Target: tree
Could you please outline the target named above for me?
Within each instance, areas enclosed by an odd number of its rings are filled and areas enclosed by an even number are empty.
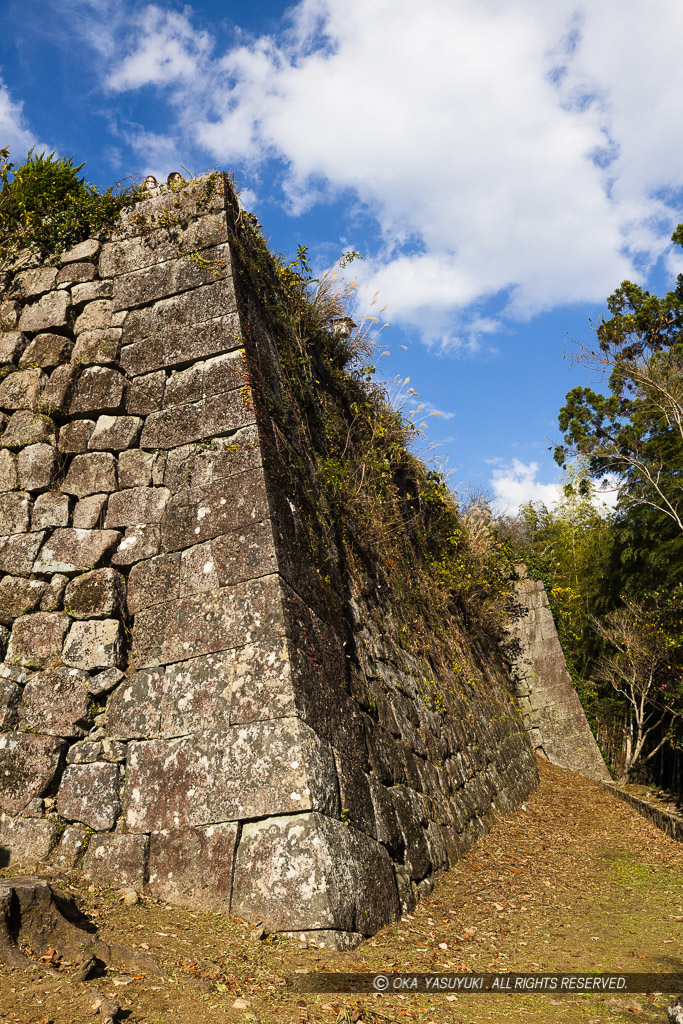
[[[625,598],[623,606],[601,619],[591,618],[593,628],[606,644],[606,652],[598,661],[594,674],[596,681],[608,683],[625,703],[627,710],[627,726],[625,732],[625,760],[620,781],[628,782],[636,766],[647,764],[663,746],[673,740],[672,725],[683,715],[683,676],[681,671],[680,656],[683,640],[681,617],[683,589],[679,586],[673,594],[652,593],[648,604]]]
[[[679,275],[676,288],[661,299],[626,280],[607,301],[612,318],[600,322],[596,329],[598,346],[592,349],[581,346],[575,361],[606,379],[610,394],[606,396],[587,387],[576,387],[569,392],[558,419],[565,443],[555,448],[555,460],[562,466],[570,455],[585,455],[593,478],[615,475],[621,502],[649,506],[668,516],[679,530],[683,532],[683,275]],[[683,224],[672,236],[674,241],[683,245]]]

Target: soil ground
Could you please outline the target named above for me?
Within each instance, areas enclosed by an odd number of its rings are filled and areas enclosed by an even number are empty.
[[[291,983],[308,972],[452,971],[589,972],[676,972],[683,969],[683,844],[676,843],[599,785],[541,761],[541,785],[519,812],[500,818],[490,832],[437,885],[415,911],[350,953],[331,953],[273,936],[259,941],[244,921],[175,909],[144,898],[137,906],[124,906],[117,892],[87,889],[74,878],[56,880],[100,926],[99,937],[132,948],[141,956],[137,969],[114,963],[103,978],[79,984],[70,981],[68,966],[48,975],[41,967],[29,974],[0,967],[0,1024],[98,1024],[92,1009],[96,992],[116,995],[130,1024],[226,1024],[233,1022],[280,1024],[363,1022],[370,1024],[487,1024],[503,1020],[527,1024],[602,1024],[635,1020],[664,1023],[672,991],[645,995],[526,993],[428,994],[347,996],[296,992]]]

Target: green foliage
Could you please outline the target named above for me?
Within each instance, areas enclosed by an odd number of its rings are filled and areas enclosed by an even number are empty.
[[[72,158],[56,157],[54,153],[36,155],[32,149],[23,164],[16,165],[9,160],[9,149],[0,149],[0,260],[7,262],[15,258],[21,249],[32,249],[42,259],[57,257],[61,252],[83,240],[113,227],[122,209],[143,198],[141,190],[134,186],[122,187],[116,184],[103,192],[78,175],[84,164],[74,166]]]

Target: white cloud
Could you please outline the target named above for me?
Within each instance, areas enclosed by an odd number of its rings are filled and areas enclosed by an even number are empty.
[[[23,113],[23,103],[13,100],[7,87],[0,77],[0,147],[9,146],[11,151],[11,158],[16,162],[21,162],[31,147],[44,148],[38,145],[38,140],[29,127]]]
[[[537,480],[539,464],[533,461],[527,464],[513,458],[512,464],[493,469],[490,482],[494,497],[493,507],[496,514],[515,516],[522,504],[530,501],[541,502],[549,507],[557,503],[562,498],[562,487],[556,483],[544,484]]]
[[[675,130],[683,87],[683,63],[679,58],[683,6],[675,0],[596,0],[582,8],[573,0],[518,0],[515,4],[492,0],[372,0],[303,0],[291,10],[287,29],[277,37],[244,38],[221,54],[207,33],[194,28],[189,7],[181,15],[150,6],[137,14],[106,80],[114,90],[167,86],[179,136],[211,153],[211,159],[257,165],[267,157],[278,157],[286,168],[284,195],[295,212],[350,188],[382,229],[383,247],[358,270],[378,288],[393,320],[416,326],[444,348],[478,343],[482,301],[498,296],[499,314],[524,319],[563,303],[601,301],[626,276],[634,278],[660,256],[679,217],[683,135]]]

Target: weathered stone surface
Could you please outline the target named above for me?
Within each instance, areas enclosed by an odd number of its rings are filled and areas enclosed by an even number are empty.
[[[60,261],[62,265],[91,259],[96,256],[100,252],[101,244],[98,240],[91,238],[79,243],[70,249],[61,254]]]
[[[122,333],[120,328],[101,328],[99,329],[83,331],[78,337],[71,356],[72,362],[86,366],[91,365],[114,364],[118,361]]]
[[[203,363],[200,362],[182,370],[172,372],[166,383],[163,404],[164,408],[201,401],[203,397]]]
[[[185,226],[176,227],[170,232],[166,229],[154,229],[140,238],[127,239],[125,243],[113,242],[104,245],[99,260],[100,272],[103,276],[127,274],[177,257],[179,251],[194,252],[224,242],[226,237],[226,222],[224,212],[218,212],[194,219]]]
[[[64,599],[65,609],[73,618],[80,619],[99,617],[113,618],[122,615],[125,608],[126,583],[122,576],[112,568],[102,568],[80,575],[70,582],[66,588]]]
[[[78,670],[61,667],[34,674],[26,685],[21,707],[20,721],[21,728],[39,733],[67,738],[82,737],[92,723],[92,713],[88,704],[87,674]]]
[[[161,732],[166,735],[182,735],[212,728],[216,729],[227,728],[230,724],[230,716],[232,688],[235,677],[235,670],[240,664],[233,651],[214,655],[207,655],[168,667],[165,675],[164,696],[161,711]]]
[[[15,620],[7,653],[7,661],[12,664],[17,664],[37,668],[44,668],[61,657],[63,641],[70,623],[69,617],[61,613],[53,613],[35,612],[20,617]]]
[[[150,836],[149,863],[149,889],[155,895],[176,905],[228,913],[231,892],[233,863],[237,837],[237,824],[231,822],[200,828],[187,828],[155,833]]]
[[[108,494],[95,494],[83,498],[78,501],[74,510],[72,522],[73,528],[86,529],[94,529],[103,527],[104,523],[105,506],[108,499]]]
[[[250,528],[238,529],[205,543],[188,548],[182,552],[180,572],[180,596],[195,594],[266,575],[278,571],[278,566],[271,526],[268,522],[256,522]]]
[[[54,328],[67,326],[67,319],[70,306],[70,298],[67,292],[61,291],[53,291],[44,295],[37,301],[25,307],[19,319],[19,330],[24,331],[35,332],[48,331]]]
[[[122,405],[125,386],[125,378],[118,371],[109,368],[92,366],[86,368],[75,383],[69,410],[72,415],[83,413],[117,413]]]
[[[3,331],[0,326],[0,364],[12,363],[17,361],[23,350],[27,340],[24,334],[17,331]]]
[[[0,449],[0,491],[11,491],[18,485],[17,464],[17,459],[16,455],[6,449]]]
[[[256,469],[232,478],[229,485],[221,481],[175,495],[168,504],[162,523],[162,541],[165,549],[171,551],[189,547],[207,540],[228,534],[239,529],[243,532],[247,526],[252,530],[252,524],[263,522],[269,518],[269,509],[262,469]]]
[[[215,314],[208,313],[207,322],[197,322],[189,332],[183,322],[175,326],[172,321],[173,309],[169,310],[165,320],[171,318],[169,325],[165,328],[161,324],[155,325],[152,317],[147,316],[141,324],[143,314],[148,314],[149,310],[140,310],[130,315],[124,327],[124,346],[121,351],[120,361],[125,371],[132,375],[146,374],[153,370],[178,366],[223,353],[228,349],[239,349],[244,343],[241,335],[238,315],[234,313],[225,314],[224,307]],[[197,295],[201,298],[213,286],[209,286],[196,293],[192,292],[181,298],[193,297]],[[174,300],[164,300],[159,306],[172,304]],[[151,336],[146,336],[139,331],[152,330]],[[213,314],[217,319],[209,319]]]
[[[25,490],[34,492],[47,489],[52,483],[58,470],[58,453],[54,446],[43,443],[26,446],[18,455],[18,478],[19,486]]]
[[[50,291],[54,288],[58,271],[56,267],[47,266],[34,268],[19,272],[15,277],[13,284],[20,298],[25,299],[36,297]]]
[[[120,488],[147,487],[151,484],[153,466],[157,456],[153,453],[138,449],[127,451],[122,451],[118,458],[118,475]]]
[[[65,493],[81,497],[96,493],[115,492],[117,487],[116,476],[116,459],[111,453],[87,453],[75,457],[71,463],[61,489]]]
[[[95,675],[89,677],[88,684],[89,691],[95,696],[99,696],[111,692],[118,684],[123,679],[124,675],[121,670],[111,667]]]
[[[136,377],[130,383],[126,397],[126,413],[131,414],[145,416],[160,409],[162,405],[166,379],[164,370],[159,371]]]
[[[11,814],[17,814],[26,808],[32,799],[43,795],[53,781],[58,769],[63,748],[63,742],[57,738],[17,732],[0,733],[0,776],[3,782],[0,792],[0,809]]]
[[[44,581],[28,579],[21,577],[4,576],[0,582],[0,623],[10,625],[18,617],[34,611],[39,604],[47,585]]]
[[[73,573],[95,568],[114,547],[120,539],[120,532],[107,530],[57,529],[45,544],[35,565],[35,571],[39,573]]]
[[[64,414],[68,406],[73,385],[77,375],[77,367],[71,364],[65,364],[57,367],[53,370],[47,383],[40,395],[38,402],[38,410],[48,415]]]
[[[424,805],[415,791],[400,784],[390,790],[398,823],[403,835],[405,849],[404,862],[413,880],[417,881],[425,877],[432,867],[429,847],[425,833],[427,822]]]
[[[33,506],[31,518],[31,530],[42,530],[55,527],[65,527],[69,525],[70,501],[68,495],[53,491],[48,491],[37,496]]]
[[[0,331],[12,331],[17,325],[21,308],[19,303],[11,299],[0,300]]]
[[[114,833],[92,837],[82,864],[82,871],[85,876],[96,880],[99,885],[108,885],[113,887],[130,886],[140,891],[145,885],[146,876],[147,840],[145,836]]]
[[[160,547],[160,532],[158,527],[147,525],[140,525],[126,528],[124,536],[111,559],[112,565],[129,566],[142,559],[148,559],[158,554]]]
[[[78,419],[70,422],[61,427],[59,432],[58,447],[62,452],[69,453],[82,453],[86,452],[90,438],[95,428],[95,421],[87,419]]]
[[[142,609],[164,601],[171,601],[179,596],[180,553],[161,555],[138,563],[131,569],[128,579],[128,590],[127,605],[129,614],[133,615]]]
[[[65,664],[79,668],[89,670],[119,666],[122,654],[122,634],[120,622],[114,619],[103,619],[101,620],[77,621],[72,625],[64,645],[63,658]]]
[[[160,228],[159,235],[167,240],[169,236],[168,226],[169,222],[174,228],[198,217],[216,211],[223,211],[225,204],[222,177],[211,174],[198,176],[187,183],[180,189],[158,189],[150,198],[122,211],[117,230],[117,237],[126,241],[132,236],[143,236],[143,240],[150,238],[150,246],[156,245],[156,236],[151,233]]]
[[[399,913],[397,890],[391,861],[382,846],[356,830],[320,814],[310,813],[244,824],[236,858],[232,912],[252,920],[261,920],[266,928],[289,929],[335,929],[369,935],[396,918]]]
[[[18,722],[18,711],[23,689],[11,678],[0,678],[0,731],[4,732],[16,729]]]
[[[183,598],[144,609],[136,615],[133,633],[134,656],[137,665],[144,667],[186,660],[189,653],[199,655],[229,649],[270,637],[283,636],[284,628],[280,587],[277,577],[270,576],[246,583],[224,588],[195,597]]]
[[[119,784],[119,768],[114,764],[93,763],[81,765],[68,765],[65,769],[59,788],[57,799],[58,814],[68,821],[78,821],[96,830],[108,830],[113,828],[120,813]]]
[[[197,403],[180,406],[150,414],[145,423],[140,442],[141,446],[151,448],[159,447],[170,448],[192,441],[197,441],[234,431],[255,421],[254,411],[249,402],[245,401],[241,388]]]
[[[36,408],[38,396],[47,382],[47,378],[40,368],[35,368],[19,370],[8,375],[0,384],[0,408],[12,411],[20,409],[34,410]]]
[[[142,418],[131,416],[113,416],[103,415],[98,418],[95,429],[89,441],[88,446],[90,450],[102,450],[121,451],[128,448],[136,442],[143,424]]]
[[[20,534],[8,537],[0,537],[0,572],[5,572],[14,575],[28,575],[32,572],[35,560],[41,545],[45,537],[45,530],[40,530],[27,534]]]
[[[162,299],[147,307],[134,310],[128,314],[124,326],[123,343],[127,345],[151,337],[150,347],[155,346],[155,342],[161,332],[169,331],[169,353],[173,352],[178,331],[183,328],[192,327],[215,318],[223,318],[236,309],[233,281],[230,275],[224,279],[176,296]],[[161,363],[154,366],[146,365],[143,369],[135,371],[131,365],[125,365],[131,372],[144,372],[149,369],[156,369]],[[221,347],[209,354],[224,352],[229,345],[224,338]],[[200,358],[207,353],[201,352],[181,361],[188,361],[192,358]]]
[[[81,305],[86,302],[104,298],[111,298],[114,283],[110,280],[95,280],[88,282],[74,285],[71,290],[72,301],[75,306]]]
[[[58,287],[92,281],[95,276],[96,271],[95,266],[91,263],[85,262],[83,263],[72,263],[62,267],[58,273],[56,283]]]
[[[51,578],[41,599],[40,606],[40,610],[44,612],[62,611],[63,601],[63,595],[68,579],[66,576],[59,574],[54,574]]]
[[[105,523],[106,528],[111,528],[133,526],[141,524],[154,524],[159,523],[171,496],[170,490],[164,487],[136,487],[120,491],[112,495],[109,501]]]
[[[25,349],[19,361],[20,369],[35,367],[46,369],[52,369],[69,359],[72,347],[72,343],[65,337],[51,333],[45,333],[36,336]]]
[[[130,309],[172,296],[176,296],[191,289],[195,289],[203,285],[213,285],[217,279],[227,279],[230,274],[230,253],[228,243],[206,250],[202,255],[202,260],[198,261],[178,256],[162,263],[157,263],[139,270],[117,276],[114,280],[113,303],[115,310]]]
[[[129,745],[125,806],[126,822],[130,831],[140,832],[264,816],[276,812],[319,809],[328,814],[339,814],[338,799],[334,783],[334,764],[331,749],[298,719],[283,719],[276,722],[259,722],[223,730],[207,730],[190,738],[134,742]]]
[[[57,869],[68,871],[76,867],[84,852],[91,834],[87,827],[82,825],[70,825],[65,828],[60,840],[51,857],[51,864]]]
[[[29,528],[31,505],[30,495],[22,491],[0,492],[0,534],[7,535],[27,532]]]
[[[74,325],[74,332],[77,337],[85,331],[89,331],[109,328],[111,324],[112,313],[114,312],[112,301],[107,299],[99,299],[86,304],[83,311],[76,319]]]
[[[19,818],[4,814],[0,814],[0,848],[9,858],[4,866],[26,865],[40,862],[46,859],[58,833],[59,823],[56,817],[46,818]]]
[[[47,416],[26,410],[21,410],[13,413],[5,430],[0,439],[0,446],[15,449],[28,445],[46,441],[50,443],[54,443],[55,431],[54,422]]]
[[[122,680],[107,702],[106,715],[106,723],[107,733],[110,738],[124,740],[150,737],[159,734],[161,721],[161,710],[165,685],[163,670],[152,669],[138,671]]]
[[[245,646],[225,653],[222,657],[231,659],[230,663],[226,662],[226,685],[231,684],[231,703],[230,720],[232,725],[289,716],[298,713],[294,684],[292,679],[291,662],[287,642],[283,637]]]

